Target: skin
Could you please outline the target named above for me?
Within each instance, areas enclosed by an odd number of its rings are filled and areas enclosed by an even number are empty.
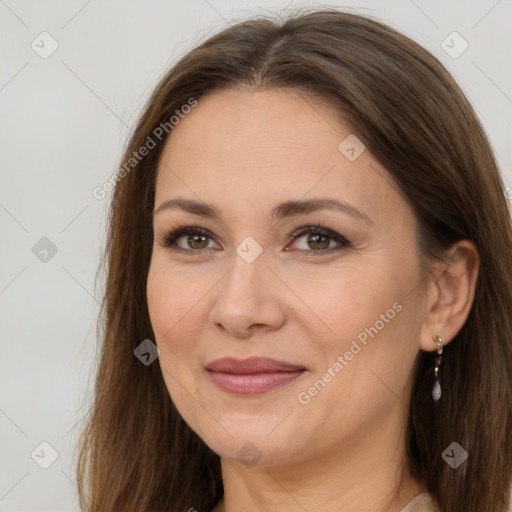
[[[415,217],[388,173],[367,150],[351,162],[337,147],[351,132],[325,104],[292,90],[257,91],[249,89],[230,89],[208,95],[173,130],[166,143],[157,174],[155,210],[166,200],[179,197],[212,203],[221,210],[221,219],[204,218],[178,209],[165,209],[154,215],[155,240],[147,283],[148,306],[167,390],[185,421],[221,458],[225,497],[214,507],[215,512],[289,510],[398,511],[427,487],[412,480],[405,470],[401,488],[399,482],[404,463],[404,441],[413,363],[419,349],[435,351],[434,333],[441,335],[446,345],[461,329],[470,311],[478,270],[478,253],[470,242],[462,241],[452,247],[450,263],[431,263],[429,278],[422,269],[415,235],[417,227]],[[206,364],[223,356],[265,356],[306,366],[308,371],[296,381],[260,396],[236,396],[216,388],[205,369]],[[342,199],[367,215],[369,223],[339,211],[322,210],[275,221],[269,213],[281,200],[325,198]],[[306,405],[298,401],[298,394],[308,390],[349,349],[359,333],[372,326],[396,303],[403,307],[362,348]],[[157,242],[179,223],[210,230],[211,238],[183,236],[175,243],[196,253],[179,253]],[[352,245],[335,252],[338,242],[305,234],[294,240],[289,235],[299,227],[319,224],[344,236]],[[235,250],[248,235],[257,241],[263,252],[250,264]],[[236,453],[249,442],[250,451],[258,461],[253,465],[244,463]]]

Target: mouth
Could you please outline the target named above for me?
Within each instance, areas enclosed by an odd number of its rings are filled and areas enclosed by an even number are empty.
[[[214,384],[224,392],[240,395],[254,395],[263,394],[291,383],[308,371],[305,367],[298,365],[268,358],[257,357],[241,360],[229,357],[216,360],[209,364],[205,368]]]

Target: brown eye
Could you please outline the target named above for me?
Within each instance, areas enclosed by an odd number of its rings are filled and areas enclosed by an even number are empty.
[[[184,227],[171,232],[166,233],[159,239],[159,245],[166,248],[170,248],[173,250],[191,253],[194,252],[200,252],[204,249],[208,248],[208,243],[212,240],[209,232],[203,228],[195,227]],[[183,238],[184,242],[180,242]]]
[[[290,235],[296,240],[305,237],[305,243],[303,247],[298,247],[299,250],[304,251],[308,254],[330,252],[336,251],[350,246],[350,242],[343,236],[329,229],[318,226],[306,226],[298,230]],[[337,243],[339,247],[330,247],[332,242]],[[306,238],[305,235],[309,235]]]
[[[186,239],[186,243],[188,244],[190,248],[196,248],[200,249],[205,248],[208,244],[208,237],[204,235],[188,235]],[[180,238],[182,237],[177,237]]]

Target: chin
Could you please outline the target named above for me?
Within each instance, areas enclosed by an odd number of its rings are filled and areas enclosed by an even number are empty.
[[[268,467],[289,461],[293,453],[289,453],[289,441],[277,437],[273,439],[267,438],[265,434],[258,435],[247,435],[243,432],[237,432],[232,438],[226,439],[203,439],[209,447],[223,459],[239,463],[249,468],[257,466],[260,467]],[[287,447],[287,451],[283,452],[283,447]]]
[[[280,415],[271,414],[267,417],[255,412],[242,414],[234,412],[231,414],[215,415],[215,411],[211,411],[206,421],[196,422],[185,415],[184,419],[209,448],[222,458],[242,463],[248,467],[259,466],[270,466],[277,463],[284,462],[297,451],[303,452],[305,447],[293,447],[289,439],[304,439],[304,431],[292,432],[286,428],[286,414]],[[281,408],[277,410],[286,410]]]

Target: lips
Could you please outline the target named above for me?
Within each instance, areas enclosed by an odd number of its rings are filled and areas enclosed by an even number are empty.
[[[227,393],[249,395],[266,393],[292,382],[304,374],[307,370],[304,366],[262,357],[254,357],[242,360],[230,357],[226,357],[209,363],[206,367],[212,381],[218,388]]]
[[[306,368],[302,366],[276,360],[270,358],[254,357],[242,360],[230,357],[214,360],[213,362],[206,366],[206,369],[210,371],[237,374],[250,374],[259,373],[297,371],[298,370],[305,370]]]

